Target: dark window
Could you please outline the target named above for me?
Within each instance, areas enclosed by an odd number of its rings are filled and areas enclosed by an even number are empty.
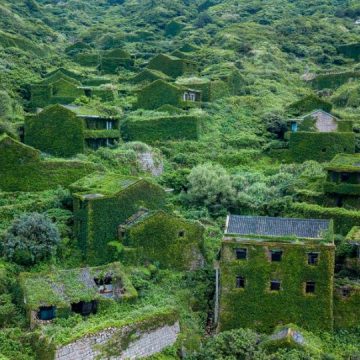
[[[236,259],[247,259],[247,249],[245,248],[240,248],[235,250]]]
[[[178,236],[179,237],[184,237],[185,235],[185,231],[179,231]]]
[[[40,320],[47,321],[54,319],[56,315],[56,308],[53,306],[43,306],[45,307],[40,307],[37,315]]]
[[[318,264],[319,254],[317,253],[308,253],[308,264],[311,265],[316,265]]]
[[[237,276],[236,279],[236,288],[244,288],[245,286],[245,278],[241,276]]]
[[[348,173],[341,173],[340,177],[341,181],[348,181],[350,178],[350,174]]]
[[[343,297],[349,297],[351,294],[351,289],[348,287],[344,287],[341,289],[341,293]]]
[[[119,236],[121,239],[125,238],[125,230],[120,230],[119,232]]]
[[[282,258],[283,251],[279,250],[271,250],[271,261],[274,262],[279,262],[283,259]]]
[[[343,207],[343,198],[340,196],[339,195],[336,199],[336,206],[339,207]]]
[[[80,314],[83,316],[89,316],[92,312],[94,315],[97,311],[97,301],[94,300],[89,302],[81,301],[78,303],[71,304],[72,311],[76,313]]]
[[[308,293],[314,293],[315,291],[315,282],[311,281],[307,281],[309,282],[306,282],[305,292]]]
[[[272,280],[270,284],[270,290],[275,291],[280,291],[281,287],[281,282],[277,280]]]

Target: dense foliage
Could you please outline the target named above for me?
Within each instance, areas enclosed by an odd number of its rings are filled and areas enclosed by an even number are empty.
[[[328,162],[338,153],[360,152],[360,24],[360,8],[357,0],[268,0],[71,0],[67,1],[33,0],[1,0],[0,5],[0,227],[2,257],[0,261],[0,359],[36,360],[49,355],[42,341],[50,339],[58,345],[114,324],[127,324],[154,314],[160,317],[173,308],[177,309],[182,332],[174,346],[155,356],[153,360],[257,359],[261,360],[354,359],[359,357],[358,305],[360,291],[357,286],[349,298],[344,298],[341,289],[359,282],[359,268],[355,245],[344,238],[355,225],[360,226],[359,200],[356,185],[340,184],[327,176]],[[311,347],[265,347],[268,334],[260,333],[272,331],[272,308],[288,321],[299,321],[289,294],[259,310],[255,302],[245,302],[250,314],[242,313],[237,317],[253,329],[252,312],[261,311],[265,322],[257,327],[259,332],[242,328],[215,335],[214,310],[215,274],[212,265],[218,258],[227,213],[254,215],[333,219],[336,236],[335,275],[338,287],[333,299],[336,333],[316,332],[318,323],[328,330],[329,290],[325,285],[319,304],[303,304],[306,321],[313,326],[312,332],[302,330]],[[132,303],[116,303],[100,308],[98,313],[85,319],[76,313],[30,332],[17,280],[21,271],[36,273],[105,263],[130,256],[118,240],[118,227],[140,208],[163,209],[170,214],[185,218],[181,222],[161,219],[140,230],[133,243],[142,242],[153,256],[140,255],[125,266],[140,297]],[[73,200],[68,190],[70,185],[95,171],[107,171],[112,175],[151,178],[148,184],[96,200]],[[176,242],[169,253],[165,252],[172,236],[188,225],[190,233],[201,228],[189,226],[196,219],[204,230],[203,253],[208,266],[201,270],[186,273],[180,242]],[[342,132],[319,133],[308,123],[290,135],[290,120],[319,108],[330,112],[343,122]],[[89,116],[104,115],[118,118],[115,128],[108,124],[84,130],[75,113]],[[253,249],[257,259],[254,268],[245,269],[255,281],[263,282],[264,259]],[[295,250],[287,267],[301,277],[301,265]],[[102,187],[88,186],[82,195],[106,192],[108,183],[100,181]],[[199,102],[186,100],[185,91],[201,94]],[[243,298],[234,296],[228,307],[237,308]],[[228,281],[241,267],[234,265],[228,269]],[[300,290],[292,279],[288,279],[295,298]],[[99,138],[100,149],[83,146]],[[156,183],[166,188],[166,196]],[[338,194],[335,189],[342,189],[347,194]],[[165,246],[156,251],[161,240]],[[114,356],[111,350],[103,356]],[[327,255],[328,265],[333,255]],[[47,105],[55,105],[41,112]]]

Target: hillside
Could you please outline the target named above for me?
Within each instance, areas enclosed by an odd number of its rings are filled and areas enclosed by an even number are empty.
[[[360,356],[359,337],[360,272],[358,260],[360,213],[360,6],[356,0],[268,0],[1,0],[0,5],[0,359],[51,360],[76,348],[76,342],[100,333],[111,338],[93,349],[83,359],[108,358],[130,353],[145,333],[160,337],[165,328],[178,339],[149,358],[159,359],[354,359]],[[295,223],[293,230],[275,229],[263,218],[307,219],[323,227],[315,237],[304,236]],[[121,300],[102,303],[103,297],[92,298],[116,276],[103,268],[117,263]],[[246,217],[239,220],[253,224],[243,232],[227,233],[231,214]],[[91,290],[80,287],[78,275],[64,277],[62,272],[83,273],[94,278]],[[284,264],[271,264],[271,253],[284,248]],[[319,268],[304,268],[300,256],[309,256],[306,265],[317,265],[318,257]],[[33,293],[34,306],[31,310],[25,295]],[[42,309],[52,320],[42,322]],[[85,317],[82,306],[93,306]],[[237,260],[252,260],[248,268]],[[263,226],[272,228],[262,233]]]

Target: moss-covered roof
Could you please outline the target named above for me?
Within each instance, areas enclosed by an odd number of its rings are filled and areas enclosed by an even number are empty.
[[[92,118],[108,120],[114,119],[118,119],[118,117],[111,116],[107,114],[106,114],[99,110],[95,108],[86,106],[65,105],[64,105],[58,105],[64,107],[69,110],[74,112],[78,117]]]
[[[337,154],[333,159],[325,168],[327,170],[339,172],[360,172],[360,154]]]
[[[194,77],[182,77],[177,79],[176,82],[177,85],[186,86],[200,84],[206,84],[210,83],[210,79],[203,77],[198,77],[192,76]]]
[[[82,268],[67,270],[56,270],[50,273],[20,273],[20,285],[24,294],[25,304],[28,309],[35,310],[42,306],[55,306],[61,308],[69,307],[72,303],[76,303],[82,301],[87,301],[104,299],[103,295],[100,294],[94,278],[102,279],[108,276],[112,276],[114,289],[117,286],[122,288],[121,294],[117,295],[115,290],[115,298],[131,298],[137,296],[136,291],[127,277],[121,264],[119,263],[114,263],[103,266],[90,268]]]
[[[4,146],[12,146],[21,148],[33,155],[35,158],[40,157],[41,152],[38,150],[19,141],[11,137],[6,134],[2,134],[1,136],[0,134],[0,143],[4,144]],[[1,157],[1,153],[0,155]]]
[[[93,198],[98,198],[106,196],[113,196],[124,190],[129,187],[141,181],[144,181],[144,179],[135,177],[127,176],[122,175],[114,173],[103,173],[97,172],[79,180],[71,185],[70,187],[73,192],[74,193],[84,199],[89,199],[89,195]]]

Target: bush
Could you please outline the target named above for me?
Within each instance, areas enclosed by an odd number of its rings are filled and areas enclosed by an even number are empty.
[[[31,213],[27,214],[24,214],[15,219],[10,227],[5,234],[2,243],[3,253],[6,258],[17,263],[24,265],[29,265],[49,258],[55,254],[57,246],[60,240],[59,232],[55,224],[52,223],[47,216],[37,213]]]
[[[195,204],[204,205],[213,211],[216,206],[226,207],[234,201],[235,195],[235,190],[230,176],[222,166],[208,163],[196,166],[191,172],[188,177],[189,185],[189,190],[187,194],[189,201]]]
[[[259,336],[254,332],[248,329],[239,329],[230,331],[224,332],[210,339],[205,345],[202,350],[187,358],[191,360],[199,360],[236,359],[265,359],[261,355],[261,351],[258,350],[258,346]]]

